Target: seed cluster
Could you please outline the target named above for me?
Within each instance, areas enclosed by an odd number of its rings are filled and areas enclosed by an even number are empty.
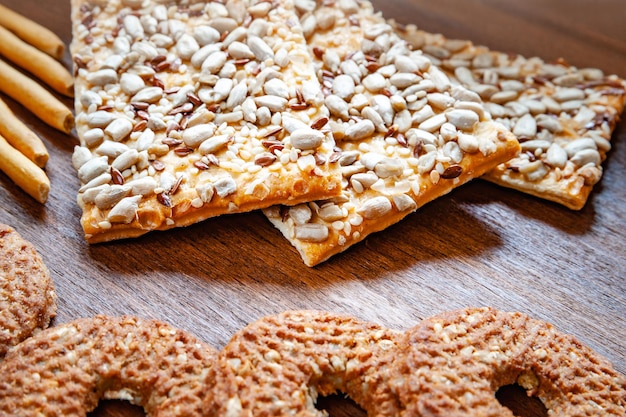
[[[291,207],[265,209],[266,215],[300,251],[307,264],[315,264],[361,240],[367,235],[397,221],[427,202],[481,173],[473,170],[478,161],[492,161],[491,167],[513,156],[518,147],[512,136],[495,130],[481,131],[481,126],[493,126],[478,94],[463,87],[453,85],[448,76],[420,51],[411,48],[373,8],[369,2],[300,0],[295,3],[314,64],[331,117],[327,127],[337,142],[335,154],[331,159],[339,162],[343,178],[341,196]],[[323,249],[306,250],[322,242]]]
[[[146,2],[129,0],[103,1],[93,0],[74,10],[74,40],[72,46],[77,78],[77,128],[81,145],[74,150],[73,161],[81,184],[78,201],[84,212],[83,224],[89,239],[118,227],[133,227],[145,231],[173,226],[179,217],[211,206],[202,216],[214,215],[263,207],[281,201],[303,201],[308,193],[329,197],[337,194],[340,177],[335,164],[329,162],[334,143],[332,137],[313,124],[329,116],[294,11],[277,2],[232,0],[227,2]],[[294,186],[306,181],[307,187]],[[316,183],[314,177],[326,179]]]
[[[81,183],[78,199],[87,240],[94,242],[138,235],[153,230],[185,225],[221,214],[260,209],[299,251],[307,265],[314,265],[396,222],[429,201],[478,176],[578,209],[584,205],[592,186],[602,177],[602,163],[611,147],[609,139],[626,100],[625,81],[595,69],[578,69],[561,62],[548,64],[539,59],[494,52],[466,41],[451,40],[385,20],[366,0],[297,0],[290,2],[259,0],[187,1],[87,0],[73,10],[74,32],[73,53],[77,77],[77,129],[82,144],[74,152],[73,163]]]
[[[613,75],[606,76],[601,70],[590,68],[579,69],[564,62],[547,63],[538,58],[529,58],[492,51],[485,47],[473,45],[470,41],[450,40],[439,34],[432,34],[419,30],[413,25],[397,30],[415,48],[419,48],[436,65],[442,68],[455,84],[461,85],[481,96],[486,109],[494,118],[512,131],[521,142],[522,153],[489,173],[486,178],[501,184],[535,194],[561,203],[573,209],[582,208],[592,187],[602,176],[602,163],[611,147],[611,135],[626,102],[626,82]]]

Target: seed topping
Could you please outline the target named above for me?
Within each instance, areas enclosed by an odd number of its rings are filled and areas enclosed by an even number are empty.
[[[163,222],[172,226],[176,211],[200,210],[219,199],[228,199],[228,204],[219,203],[227,212],[238,211],[240,202],[257,198],[260,206],[267,196],[277,194],[303,199],[304,190],[269,181],[270,175],[301,175],[293,181],[303,181],[310,175],[328,177],[328,189],[318,190],[329,195],[339,189],[340,174],[330,162],[333,142],[328,130],[328,112],[300,31],[291,27],[296,18],[292,11],[272,2],[235,2],[231,5],[216,3],[187,5],[173,4],[166,7],[158,2],[134,2],[130,14],[122,2],[112,2],[105,8],[80,10],[75,47],[76,76],[82,81],[77,107],[77,129],[82,143],[75,159],[83,193],[88,192],[90,197],[82,200],[94,205],[100,189],[90,190],[101,185],[122,186],[148,178],[161,185],[149,193],[145,186],[123,188],[128,194],[114,204],[112,194],[102,194],[98,208],[111,225],[145,221],[137,214],[149,206],[148,200],[156,199],[162,207]],[[289,130],[291,120],[300,121],[302,128]],[[155,223],[136,226],[145,230],[161,226]],[[337,86],[343,96],[350,94],[343,86]],[[170,178],[179,178],[173,188]],[[124,150],[108,144],[124,145]]]

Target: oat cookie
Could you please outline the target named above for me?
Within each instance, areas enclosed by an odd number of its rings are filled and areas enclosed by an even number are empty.
[[[31,243],[25,240],[10,226],[0,224],[0,362],[11,347],[47,327],[52,319],[56,314],[57,300],[53,282],[48,270],[39,254]]]
[[[518,383],[530,394],[541,399],[551,416],[622,416],[626,414],[626,378],[615,370],[609,362],[573,337],[560,332],[551,325],[519,313],[502,312],[491,308],[470,308],[447,312],[428,318],[406,332],[399,346],[400,353],[396,364],[397,383],[393,386],[403,409],[399,416],[514,416],[509,409],[501,405],[495,397],[495,393],[501,386]]]
[[[390,395],[383,371],[387,367],[399,333],[352,317],[317,311],[288,311],[277,315],[265,317],[247,326],[236,334],[219,354],[220,368],[215,399],[221,401],[215,405],[217,416],[284,416],[288,415],[309,416],[319,416],[324,415],[315,408],[316,396],[341,392],[348,395],[371,415],[393,415],[395,411],[393,399]]]
[[[518,141],[502,125],[492,122],[483,107],[478,94],[459,86],[453,86],[446,74],[436,66],[420,51],[412,51],[368,1],[321,1],[305,0],[295,3],[300,19],[331,116],[320,123],[321,129],[331,131],[338,144],[331,159],[340,163],[342,174],[342,192],[340,196],[290,207],[275,207],[264,210],[267,217],[297,249],[306,264],[313,266],[361,241],[370,234],[384,229],[397,222],[423,205],[512,158],[519,150]]]
[[[120,317],[97,316],[78,320],[47,329],[22,343],[10,352],[0,366],[0,415],[84,416],[96,407],[100,399],[122,399],[143,407],[149,416],[202,416],[202,402],[209,395],[212,384],[216,351],[190,334],[155,320],[146,320],[128,316]]]
[[[602,163],[611,147],[611,135],[626,105],[626,81],[593,68],[576,68],[563,61],[548,63],[537,57],[530,58],[494,51],[482,46],[475,45],[469,41],[448,39],[441,35],[423,32],[412,25],[402,28],[396,25],[399,34],[443,69],[453,82],[462,85],[481,96],[493,118],[511,129],[521,143],[522,152],[516,157],[488,172],[483,178],[498,184],[559,203],[575,211],[583,208],[593,187],[602,178]]]
[[[340,190],[340,175],[336,162],[330,162],[334,142],[330,133],[310,127],[316,120],[329,116],[291,2],[248,0],[208,1],[129,1],[73,0],[72,5],[73,38],[71,49],[76,68],[76,126],[80,142],[72,157],[80,182],[78,201],[83,213],[81,222],[87,239],[91,243],[138,236],[147,232],[192,224],[212,216],[253,210],[280,203],[290,205],[337,195]]]

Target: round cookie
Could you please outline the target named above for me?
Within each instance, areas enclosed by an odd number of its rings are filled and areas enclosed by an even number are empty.
[[[52,319],[56,314],[56,296],[49,272],[42,259],[31,243],[25,240],[12,228],[4,224],[0,224],[0,362],[9,349],[35,333],[47,327]]]
[[[229,416],[233,415],[276,416],[296,415],[301,417],[325,415],[314,407],[318,394],[327,395],[338,392],[346,394],[371,415],[395,415],[395,400],[390,395],[386,371],[400,333],[350,317],[315,311],[288,311],[278,315],[268,316],[250,324],[235,334],[219,355],[220,368],[215,397],[222,402],[214,404],[215,415]]]
[[[491,308],[477,308],[449,312],[428,318],[406,332],[400,347],[401,352],[395,365],[401,382],[393,386],[403,407],[402,416],[488,417],[493,416],[513,417],[513,413],[498,402],[494,394],[502,386],[517,383],[542,401],[550,415],[573,416],[626,415],[626,378],[617,372],[608,361],[582,344],[572,336],[557,331],[552,325],[529,317],[521,313],[500,312]]]
[[[0,365],[0,415],[81,416],[96,408],[100,399],[122,399],[143,407],[148,416],[202,416],[202,402],[211,397],[217,351],[188,333],[156,320],[145,320],[129,316],[116,317],[96,316],[49,328],[26,340],[10,351]]]

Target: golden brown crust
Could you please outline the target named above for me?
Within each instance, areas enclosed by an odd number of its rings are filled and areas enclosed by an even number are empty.
[[[617,416],[626,414],[626,378],[613,369],[609,362],[573,337],[560,332],[548,323],[528,317],[524,314],[504,312],[489,308],[470,308],[462,310],[446,312],[426,319],[405,333],[396,364],[400,383],[394,386],[403,409],[401,416],[513,416],[512,412],[498,402],[494,394],[501,386],[518,383],[531,395],[540,398],[550,415],[585,416],[609,415]]]
[[[217,352],[188,333],[155,320],[145,320],[129,316],[117,317],[96,316],[92,318],[80,319],[48,329],[27,340],[11,351],[0,365],[0,415],[84,416],[96,407],[100,399],[123,399],[143,407],[148,415],[173,416],[202,416],[202,402],[209,395],[213,380],[214,364]]]
[[[334,6],[318,1],[314,10],[301,11],[300,18],[317,70],[331,115],[328,126],[337,141],[336,153],[343,175],[341,196],[291,208],[277,207],[264,210],[266,215],[298,251],[307,266],[314,266],[347,249],[373,233],[386,229],[427,203],[512,158],[519,153],[519,143],[507,129],[486,117],[478,96],[464,89],[454,89],[445,75],[420,52],[413,51],[374,10],[371,3],[363,1],[356,7],[351,7],[349,2]],[[357,135],[359,125],[365,128]]]
[[[583,208],[594,186],[601,178],[603,172],[602,163],[611,147],[611,136],[626,104],[626,81],[593,68],[576,68],[561,60],[554,63],[548,63],[537,57],[528,58],[517,55],[494,51],[469,41],[448,39],[442,35],[425,32],[412,25],[402,28],[396,25],[397,32],[416,48],[420,49],[447,73],[452,81],[480,94],[493,118],[512,130],[522,144],[522,153],[488,172],[483,178],[498,184],[563,205],[575,211]]]
[[[328,162],[334,142],[330,134],[309,127],[314,121],[327,116],[319,83],[316,79],[301,31],[289,25],[296,19],[292,9],[281,3],[243,1],[230,9],[216,2],[196,2],[189,6],[172,2],[170,10],[158,2],[127,3],[116,0],[103,5],[98,1],[74,0],[72,4],[74,38],[70,49],[77,64],[76,95],[77,130],[81,145],[75,151],[73,161],[81,183],[78,197],[86,239],[92,243],[137,236],[151,231],[189,225],[213,216],[254,210],[276,204],[292,205],[318,198],[327,198],[339,194],[340,177],[337,164]],[[152,29],[141,26],[138,16],[161,23]],[[176,27],[181,33],[169,33]]]
[[[49,272],[42,259],[32,244],[24,239],[12,228],[0,223],[0,362],[10,348],[47,327],[52,319],[56,314],[56,294]]]
[[[261,201],[253,196],[241,196],[239,204],[233,205],[232,198],[222,198],[215,196],[210,205],[206,204],[199,208],[193,207],[193,199],[198,197],[192,194],[187,197],[181,192],[172,202],[173,207],[166,207],[155,198],[148,201],[144,201],[135,219],[128,223],[115,224],[108,230],[102,230],[102,222],[107,222],[103,212],[93,205],[85,207],[81,222],[88,243],[96,243],[126,238],[138,237],[152,230],[166,230],[171,228],[188,226],[209,218],[225,214],[252,211],[268,204],[297,204],[304,201],[327,198],[330,192],[335,194],[338,187],[333,177],[321,176],[312,177],[307,180],[300,179],[290,183],[289,179],[280,178],[276,176],[267,180],[264,184],[275,191],[275,195],[271,198],[267,195]],[[282,193],[277,191],[286,184],[293,185],[289,195],[286,191]]]
[[[497,154],[485,159],[482,155],[474,155],[466,156],[462,162],[458,165],[462,167],[462,174],[453,180],[440,180],[434,184],[430,177],[425,175],[420,178],[420,193],[416,194],[412,192],[408,193],[416,204],[409,210],[398,210],[397,206],[393,206],[390,212],[383,216],[372,219],[363,219],[356,224],[351,224],[350,234],[346,235],[345,230],[335,230],[330,223],[328,238],[321,242],[313,242],[295,238],[294,224],[289,222],[289,208],[279,209],[275,208],[263,210],[268,219],[291,243],[298,251],[307,266],[314,266],[348,249],[372,234],[384,230],[390,226],[397,223],[422,206],[450,192],[459,186],[479,177],[498,164],[508,160],[519,152],[518,142],[513,139],[508,131],[492,124],[485,124],[477,128],[478,135],[493,136],[501,135],[506,139],[498,143]],[[329,224],[319,217],[310,223]],[[495,132],[488,134],[483,131],[495,129]],[[378,193],[372,192],[370,196],[375,197]]]

